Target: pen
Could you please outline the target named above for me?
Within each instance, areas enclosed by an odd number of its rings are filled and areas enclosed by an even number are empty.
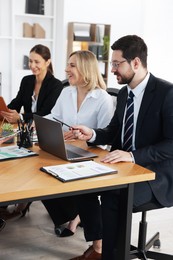
[[[63,122],[58,119],[53,117],[53,119],[61,123],[61,124],[73,129],[71,126]]]

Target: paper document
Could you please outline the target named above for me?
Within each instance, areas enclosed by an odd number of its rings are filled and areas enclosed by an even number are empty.
[[[20,149],[18,146],[14,145],[12,146],[0,147],[0,161],[6,160],[13,159],[21,158],[31,156],[38,155],[38,154],[32,151],[22,147]]]
[[[64,182],[81,179],[86,178],[95,177],[107,174],[116,173],[117,173],[117,170],[95,162],[93,161],[82,161],[84,162],[80,162],[68,164],[58,165],[43,167],[40,170],[45,172]]]

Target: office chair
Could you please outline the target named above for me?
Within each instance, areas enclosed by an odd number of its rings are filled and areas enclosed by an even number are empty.
[[[173,255],[169,255],[164,253],[151,251],[149,250],[152,246],[155,247],[160,248],[161,244],[159,236],[160,235],[158,231],[148,242],[146,242],[147,228],[147,223],[146,219],[147,211],[143,211],[142,214],[141,220],[139,224],[138,244],[138,246],[136,247],[132,245],[131,244],[130,254],[130,258],[128,259],[141,259],[145,260],[149,259],[164,260],[173,260]]]
[[[114,88],[107,88],[108,95],[109,94],[112,96],[114,108],[116,108],[117,97],[119,90],[120,89]]]
[[[116,88],[112,88],[108,87],[107,90],[108,93],[112,96],[118,97],[117,96],[119,91],[120,90]]]
[[[5,227],[6,223],[4,219],[0,218],[0,231]]]
[[[66,80],[62,80],[63,87],[66,87],[70,85],[68,79],[64,79]]]

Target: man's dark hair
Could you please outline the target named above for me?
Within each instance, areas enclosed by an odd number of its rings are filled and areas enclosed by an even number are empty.
[[[148,53],[147,46],[144,41],[143,39],[136,35],[128,35],[123,37],[122,37],[113,43],[111,47],[112,50],[121,50],[122,52],[123,57],[129,61],[129,62],[135,58],[136,57],[140,58],[141,62],[145,68],[146,66],[147,68],[147,57]]]

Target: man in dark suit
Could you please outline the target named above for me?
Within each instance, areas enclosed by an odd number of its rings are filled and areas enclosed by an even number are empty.
[[[147,210],[164,207],[169,207],[173,205],[173,84],[157,78],[147,71],[147,47],[143,39],[135,35],[127,35],[114,42],[111,47],[113,51],[111,64],[112,68],[111,72],[115,75],[119,84],[126,84],[119,92],[117,99],[117,104],[115,113],[109,125],[103,129],[90,129],[84,126],[74,126],[77,130],[73,130],[75,134],[79,139],[88,141],[94,144],[112,144],[111,152],[106,155],[101,161],[106,163],[133,162],[149,169],[156,173],[156,179],[153,181],[137,183],[134,188],[134,211],[140,210],[141,205]],[[119,190],[115,191],[110,191],[102,194],[102,209],[103,231],[103,241],[102,260],[109,260],[116,259],[117,252],[116,247],[119,222]],[[132,142],[129,150],[124,149],[125,116],[127,109],[127,100],[130,90],[133,94],[133,113]],[[84,255],[77,259],[91,259],[89,256],[84,258]],[[96,251],[94,247],[91,249]]]

